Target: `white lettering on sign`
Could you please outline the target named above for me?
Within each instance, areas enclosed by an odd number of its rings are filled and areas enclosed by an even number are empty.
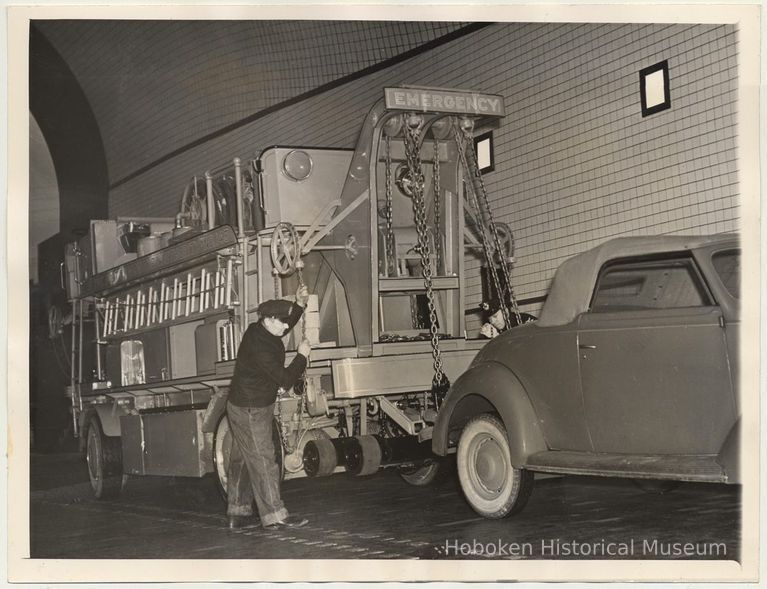
[[[386,107],[390,109],[440,112],[475,115],[480,114],[498,116],[505,116],[505,111],[502,97],[469,92],[424,89],[420,88],[385,88],[385,95]]]

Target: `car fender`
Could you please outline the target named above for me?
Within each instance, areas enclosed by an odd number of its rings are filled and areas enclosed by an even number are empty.
[[[511,451],[512,463],[515,467],[524,466],[528,457],[534,453],[548,450],[540,423],[524,387],[514,373],[502,364],[495,362],[486,362],[472,367],[464,373],[453,383],[440,409],[434,426],[432,438],[432,448],[435,454],[442,455],[447,454],[449,442],[448,437],[451,430],[460,427],[472,417],[480,413],[495,412],[501,417],[506,428]]]
[[[727,482],[736,484],[741,482],[740,473],[740,439],[741,421],[739,417],[728,434],[717,457],[717,462],[722,466],[727,478]]]

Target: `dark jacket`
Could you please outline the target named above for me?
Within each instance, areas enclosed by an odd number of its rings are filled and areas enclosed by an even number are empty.
[[[296,384],[306,367],[306,358],[298,353],[289,366],[285,367],[285,349],[281,338],[273,335],[266,330],[261,321],[249,326],[244,335],[239,347],[228,399],[232,404],[242,407],[265,407],[275,402],[279,388],[288,389]],[[303,308],[294,303],[290,316],[285,321],[289,326],[289,330],[293,328],[303,313]]]

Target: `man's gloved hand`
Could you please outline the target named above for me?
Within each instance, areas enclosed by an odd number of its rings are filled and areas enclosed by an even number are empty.
[[[307,303],[309,297],[309,293],[308,288],[304,285],[302,285],[297,289],[295,297],[296,303],[302,307],[305,307]]]
[[[309,359],[311,350],[311,345],[307,339],[302,339],[297,348],[297,352],[302,355]]]
[[[496,337],[499,333],[497,329],[490,323],[486,323],[481,326],[480,333],[481,335],[487,338],[492,338]]]

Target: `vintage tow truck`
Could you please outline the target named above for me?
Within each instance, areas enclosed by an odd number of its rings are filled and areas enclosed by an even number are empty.
[[[72,368],[69,394],[75,435],[81,440],[94,493],[98,498],[117,495],[130,474],[201,477],[212,472],[225,492],[230,439],[225,403],[240,338],[263,300],[289,296],[303,283],[312,294],[302,321],[285,340],[289,359],[300,336],[308,338],[313,346],[310,364],[300,386],[281,394],[275,407],[275,436],[285,477],[329,475],[340,470],[363,476],[387,466],[398,466],[404,479],[415,486],[429,483],[440,466],[431,449],[431,431],[448,383],[467,368],[485,340],[467,338],[465,323],[465,257],[482,256],[496,291],[513,296],[508,274],[513,244],[509,228],[493,220],[473,145],[473,127],[504,117],[503,97],[468,91],[405,87],[388,89],[366,116],[354,150],[272,146],[248,163],[235,158],[229,166],[195,177],[187,186],[176,218],[123,218],[91,221],[89,234],[67,246],[62,276],[71,304],[71,321],[59,327],[71,330]],[[519,312],[515,301],[503,313]]]

